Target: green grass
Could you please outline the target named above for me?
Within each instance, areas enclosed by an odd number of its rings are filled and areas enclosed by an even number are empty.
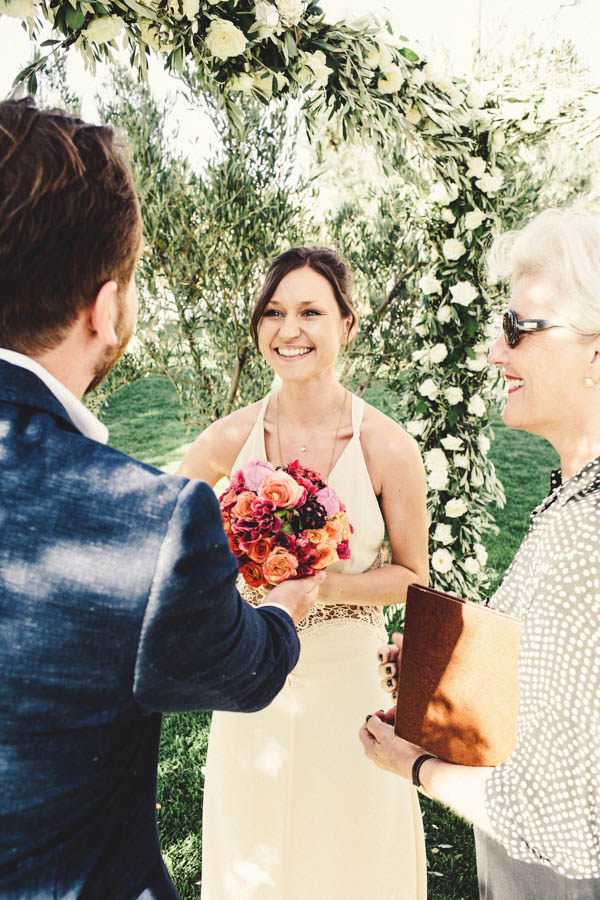
[[[186,713],[164,717],[159,772],[159,829],[164,856],[183,900],[194,900],[200,897],[201,863],[201,828],[203,776],[210,713]],[[505,509],[494,511],[500,534],[487,540],[490,565],[501,573],[510,562],[528,526],[529,513],[547,493],[549,470],[557,465],[557,455],[545,441],[522,432],[506,429],[498,415],[494,421],[495,434],[490,455],[505,489],[507,500]],[[173,387],[164,379],[152,378],[135,383],[113,397],[101,416],[111,431],[110,444],[144,461],[170,471],[174,470],[195,435],[181,424]],[[428,864],[428,897],[432,900],[477,900],[478,895],[472,832],[470,826],[434,802],[422,796],[421,800],[426,836]]]

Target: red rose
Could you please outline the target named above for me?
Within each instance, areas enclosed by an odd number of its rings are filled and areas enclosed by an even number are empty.
[[[261,567],[256,563],[251,560],[240,566],[240,573],[248,585],[252,587],[259,587],[267,583],[266,582]]]

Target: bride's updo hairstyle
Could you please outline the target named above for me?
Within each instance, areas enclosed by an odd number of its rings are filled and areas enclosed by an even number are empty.
[[[513,288],[522,276],[540,276],[548,280],[553,287],[552,306],[557,315],[574,330],[583,335],[594,335],[600,333],[600,211],[577,206],[558,209],[548,209],[538,214],[521,230],[506,233],[497,238],[488,253],[487,266],[491,281],[508,280]]]
[[[294,247],[282,253],[272,261],[266,274],[264,282],[257,297],[250,321],[250,334],[258,349],[258,328],[265,309],[283,278],[292,271],[307,266],[322,275],[330,284],[343,319],[350,318],[352,331],[359,320],[352,299],[352,275],[349,265],[336,249],[318,246],[311,247]]]

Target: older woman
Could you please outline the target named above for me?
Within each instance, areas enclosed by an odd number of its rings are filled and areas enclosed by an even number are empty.
[[[545,437],[559,453],[561,468],[552,473],[549,496],[532,512],[530,528],[490,605],[522,618],[523,628],[519,659],[520,705],[517,746],[505,764],[492,768],[460,767],[425,755],[422,749],[395,736],[389,716],[371,716],[359,732],[366,754],[381,767],[412,780],[428,793],[475,824],[480,896],[494,900],[600,898],[600,214],[574,209],[549,210],[537,216],[518,234],[501,238],[493,253],[512,282],[512,308],[503,315],[503,332],[490,351],[490,362],[502,369],[508,386],[505,423]],[[396,648],[385,653],[383,672],[395,673]]]

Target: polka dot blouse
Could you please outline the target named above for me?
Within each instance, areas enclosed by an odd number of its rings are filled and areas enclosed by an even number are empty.
[[[517,746],[507,762],[495,769],[486,786],[486,807],[496,837],[513,858],[548,865],[567,878],[600,878],[600,457],[562,484],[560,470],[552,473],[550,495],[532,512],[529,531],[489,605],[522,618],[523,630],[519,660],[520,704]]]

